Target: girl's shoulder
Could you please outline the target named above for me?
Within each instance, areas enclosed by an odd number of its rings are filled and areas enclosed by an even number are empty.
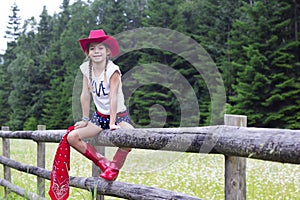
[[[83,62],[80,66],[81,67],[79,67],[82,73],[84,74],[88,73],[89,69],[89,61],[85,61],[87,62]]]
[[[110,67],[115,68],[119,68],[119,66],[115,64],[112,60],[109,60],[108,63],[107,67],[110,68]]]
[[[116,71],[114,70],[119,70],[120,72],[120,70],[119,66],[114,63],[113,61],[109,61],[108,65],[107,66],[107,70]]]
[[[83,62],[80,66],[80,68],[81,70],[88,69],[89,65],[89,61],[87,61]]]
[[[114,63],[113,61],[109,61],[108,65],[107,66],[107,72],[109,76],[109,77],[116,71],[118,71],[121,75],[121,72],[119,66]]]
[[[80,65],[80,69],[82,73],[86,76],[88,76],[89,70],[89,62],[87,61],[85,62],[84,62]]]

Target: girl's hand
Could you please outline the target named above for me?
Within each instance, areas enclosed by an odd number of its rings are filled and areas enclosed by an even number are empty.
[[[120,129],[120,126],[114,124],[110,124],[109,126],[111,131],[112,130]]]
[[[75,126],[75,129],[80,128],[86,127],[88,123],[88,121],[78,121],[80,122],[76,122],[74,126]]]

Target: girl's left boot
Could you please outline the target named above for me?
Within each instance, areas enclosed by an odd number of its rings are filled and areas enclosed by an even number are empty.
[[[126,150],[119,148],[115,154],[114,158],[113,159],[110,163],[110,165],[104,172],[100,174],[100,177],[106,180],[111,181],[115,180],[117,177],[121,168],[122,168],[125,162],[126,158],[128,154],[131,150]]]
[[[86,147],[87,145],[86,151],[83,155],[94,162],[96,166],[98,166],[101,170],[102,172],[106,171],[110,164],[110,161],[104,156],[97,152],[95,148],[88,143],[87,143]]]

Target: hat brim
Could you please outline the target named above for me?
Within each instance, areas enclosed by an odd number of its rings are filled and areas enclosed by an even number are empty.
[[[111,52],[111,57],[115,57],[119,54],[120,50],[118,42],[114,37],[110,36],[100,36],[102,37],[94,38],[85,38],[78,40],[79,43],[83,52],[86,53],[87,53],[87,49],[86,49],[88,44],[95,43],[102,43],[106,45],[110,48]]]

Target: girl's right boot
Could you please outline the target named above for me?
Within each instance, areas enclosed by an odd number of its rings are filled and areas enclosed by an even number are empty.
[[[94,164],[100,168],[103,173],[109,166],[110,164],[110,161],[105,157],[96,151],[96,149],[88,143],[86,143],[86,151],[83,155],[94,162]]]
[[[118,148],[117,152],[116,152],[112,161],[110,162],[110,166],[104,172],[100,174],[100,177],[106,180],[111,181],[115,180],[117,177],[119,173],[119,171],[123,166],[125,161],[128,154],[131,150],[132,149],[127,150],[119,148]]]

